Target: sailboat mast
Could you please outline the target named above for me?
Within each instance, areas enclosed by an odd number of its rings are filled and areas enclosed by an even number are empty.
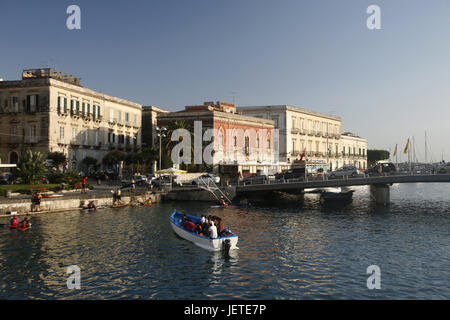
[[[427,163],[427,135],[425,130],[425,163]]]

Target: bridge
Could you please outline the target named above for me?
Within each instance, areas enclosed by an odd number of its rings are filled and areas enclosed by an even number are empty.
[[[292,179],[284,181],[276,180],[268,180],[263,183],[256,183],[246,184],[238,183],[236,186],[236,195],[254,194],[257,193],[262,194],[277,191],[300,193],[305,189],[312,188],[343,187],[370,185],[370,194],[377,204],[388,205],[390,198],[390,193],[389,186],[398,183],[450,183],[450,174],[400,174],[396,174],[377,176],[367,176],[363,174],[353,177],[344,176],[343,178],[329,179],[325,176],[318,178],[310,178]]]

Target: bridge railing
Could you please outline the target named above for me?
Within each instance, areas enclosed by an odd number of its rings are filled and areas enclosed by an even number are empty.
[[[236,185],[241,186],[268,184],[284,184],[300,182],[321,181],[351,180],[358,179],[374,178],[378,177],[401,176],[428,175],[440,175],[437,173],[429,172],[425,173],[403,172],[390,172],[392,173],[372,174],[360,173],[355,176],[347,175],[336,177],[330,179],[328,175],[324,175],[313,177],[311,176],[287,179],[255,179],[247,181],[238,181]]]

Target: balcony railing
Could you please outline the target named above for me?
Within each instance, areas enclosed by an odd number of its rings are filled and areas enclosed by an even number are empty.
[[[66,145],[69,144],[67,139],[65,138],[57,138],[57,143],[62,145]]]

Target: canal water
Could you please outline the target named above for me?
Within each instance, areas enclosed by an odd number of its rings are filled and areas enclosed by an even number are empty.
[[[208,203],[195,202],[158,204],[151,206],[106,209],[95,212],[72,212],[45,214],[33,217],[31,230],[24,232],[11,231],[4,225],[0,227],[0,299],[258,299],[450,299],[450,184],[402,184],[391,187],[391,206],[378,208],[370,202],[368,187],[356,188],[353,203],[343,207],[322,206],[317,195],[307,195],[303,203],[293,202],[258,207],[215,209]],[[239,249],[228,254],[208,252],[176,236],[170,226],[168,218],[174,208],[192,214],[219,215],[239,237]],[[81,269],[81,290],[67,288],[67,266],[76,265]],[[381,289],[367,289],[367,267],[377,265],[380,269]]]

